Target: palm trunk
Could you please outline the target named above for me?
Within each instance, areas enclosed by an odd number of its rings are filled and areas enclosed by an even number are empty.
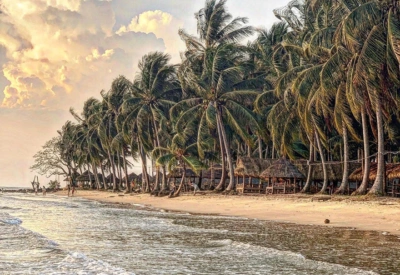
[[[366,113],[364,107],[361,112],[362,121],[363,135],[364,155],[364,159],[362,160],[364,164],[363,175],[363,179],[361,184],[358,189],[354,192],[353,191],[352,195],[364,195],[366,194],[369,182],[370,165],[370,161],[369,159],[370,155],[369,146],[369,140],[368,129]]]
[[[152,120],[154,129],[155,137],[154,144],[156,145],[153,147],[161,147],[159,137],[157,124],[155,119],[153,115],[153,119]],[[159,191],[161,186],[160,181],[160,167],[156,167],[156,179],[155,186],[153,191]],[[165,172],[163,167],[161,168],[163,175],[162,181],[165,186],[166,184],[164,180],[164,176]]]
[[[229,184],[226,190],[229,191],[235,188],[234,184],[235,182],[234,179],[234,170],[233,163],[227,137],[226,135],[225,128],[223,124],[221,115],[221,110],[217,110],[217,125],[218,123],[221,131],[223,142],[225,146],[225,150],[228,164],[229,174]]]
[[[324,178],[323,185],[319,193],[324,195],[328,186],[328,177],[326,164],[325,159],[325,157],[320,139],[316,130],[315,133],[318,149],[320,156],[322,165],[323,173]]]
[[[103,179],[104,190],[105,189],[106,191],[108,188],[107,187],[107,183],[106,182],[104,170],[103,165],[100,165],[102,175]]]
[[[139,151],[142,164],[142,190],[145,192],[149,192],[149,186],[150,186],[148,173],[147,172],[147,162],[146,155],[145,155],[143,147],[139,139],[138,137]]]
[[[274,141],[272,145],[272,149],[271,158],[274,159],[275,159],[275,146]]]
[[[199,180],[198,185],[200,189],[204,189],[202,187],[203,171],[201,170],[199,174]]]
[[[186,173],[186,165],[183,163],[182,167],[183,166],[182,178],[179,186],[177,191],[175,192],[173,196],[175,196],[173,197],[179,196],[179,195],[184,184]]]
[[[90,165],[87,165],[88,176],[89,178],[89,183],[90,189],[93,189],[92,183],[92,179],[90,173],[91,173],[90,170]]]
[[[315,147],[313,145],[313,140],[311,140],[310,143],[309,161],[308,171],[306,183],[302,190],[301,189],[300,193],[305,193],[309,192],[310,187],[311,185],[312,179],[313,165],[311,165],[311,163],[314,159],[314,155],[313,152],[315,149]]]
[[[126,191],[127,193],[131,193],[132,191],[131,185],[129,181],[128,180],[128,176],[126,160],[125,155],[125,148],[122,148],[123,163],[125,176]]]
[[[226,175],[227,175],[226,170],[225,152],[224,147],[224,142],[223,142],[221,130],[217,121],[217,128],[220,146],[221,154],[221,166],[222,164],[221,178],[219,183],[215,189],[219,191],[223,189],[225,187]]]
[[[258,137],[258,146],[259,158],[261,159],[263,158],[262,153],[262,142],[261,137]]]
[[[378,195],[376,196],[384,195],[384,190],[383,190],[385,178],[385,171],[384,148],[384,139],[383,126],[382,107],[380,103],[379,102],[377,107],[376,114],[377,126],[378,134],[378,141],[377,164],[377,173],[376,178],[373,185],[368,193],[368,195]]]
[[[95,179],[96,183],[96,187],[98,191],[100,188],[100,182],[98,176],[97,168],[94,162],[92,162],[92,165]]]
[[[110,152],[109,155],[109,156],[111,160],[111,167],[112,171],[113,185],[113,190],[114,192],[117,191],[116,176],[115,164],[114,159],[111,154]]]
[[[119,181],[117,183],[117,188],[119,191],[122,184],[122,167],[120,157],[117,153],[117,165],[118,175]]]
[[[166,168],[164,164],[161,168],[162,168],[162,178],[161,191],[168,190],[168,183],[166,175]]]
[[[348,132],[346,126],[343,125],[343,158],[344,162],[343,167],[343,175],[341,184],[339,188],[335,193],[336,194],[343,194],[348,190],[349,186],[348,178],[349,174],[349,151],[348,136]]]

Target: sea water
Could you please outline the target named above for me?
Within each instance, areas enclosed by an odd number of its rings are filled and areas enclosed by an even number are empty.
[[[400,274],[400,241],[398,237],[375,232],[338,228],[300,225],[270,222],[250,219],[166,212],[137,205],[121,206],[96,202],[78,198],[25,194],[5,193],[0,195],[0,274],[135,274],[139,275],[170,274],[359,274]]]

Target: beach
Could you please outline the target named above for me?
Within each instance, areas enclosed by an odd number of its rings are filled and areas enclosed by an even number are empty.
[[[180,211],[195,214],[205,214],[243,217],[253,219],[321,226],[354,228],[360,230],[373,230],[396,235],[400,235],[400,200],[386,197],[380,198],[357,198],[345,196],[336,196],[332,197],[326,196],[292,195],[278,195],[268,196],[264,195],[250,196],[231,195],[227,196],[213,193],[208,193],[200,195],[184,194],[176,198],[156,197],[145,194],[128,194],[97,191],[79,190],[74,196],[96,201],[120,204],[138,204],[171,211]],[[67,191],[58,191],[56,195],[67,196]],[[329,219],[329,224],[325,224],[325,219]]]

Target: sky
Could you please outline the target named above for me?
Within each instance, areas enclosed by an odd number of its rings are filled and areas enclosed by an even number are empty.
[[[134,79],[139,58],[150,52],[161,51],[170,54],[172,63],[180,62],[179,54],[185,47],[177,34],[180,28],[191,34],[196,34],[196,24],[194,13],[204,6],[205,0],[0,0],[0,186],[29,186],[35,174],[29,169],[33,162],[33,155],[40,150],[44,143],[52,138],[67,120],[74,120],[68,111],[72,106],[79,114],[85,100],[91,97],[100,98],[100,90],[108,90],[113,79],[121,75]],[[283,7],[288,0],[228,0],[227,5],[229,12],[234,16],[248,17],[250,25],[266,29],[278,20],[273,16],[273,9]],[[51,178],[39,177],[41,183],[47,183]],[[138,164],[133,168],[133,172],[140,172],[141,168]]]

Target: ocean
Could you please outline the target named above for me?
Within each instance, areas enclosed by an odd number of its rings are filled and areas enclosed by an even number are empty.
[[[379,232],[361,231],[350,228],[335,228],[271,222],[244,218],[198,215],[160,211],[139,205],[115,205],[86,200],[77,197],[71,198],[55,196],[50,194],[46,196],[30,194],[6,193],[0,195],[0,274],[77,274],[81,275],[102,274],[131,274],[144,275],[167,274],[316,274],[400,274],[400,237]]]

